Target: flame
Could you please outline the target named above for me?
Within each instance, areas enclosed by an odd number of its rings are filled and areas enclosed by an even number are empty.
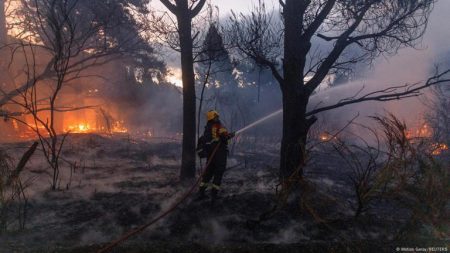
[[[416,129],[412,129],[406,130],[405,135],[407,139],[420,138],[428,138],[432,137],[433,133],[432,128],[426,123],[425,123]]]
[[[324,141],[328,141],[329,139],[329,137],[327,135],[323,134],[320,135],[320,140]]]
[[[121,133],[127,133],[128,129],[124,120],[114,120],[113,116],[114,112],[107,111],[108,118],[104,117],[105,113],[100,114],[98,111],[90,110],[81,111],[66,113],[62,116],[63,119],[61,123],[62,132],[79,133],[96,133],[100,134]],[[93,92],[98,92],[94,88]]]
[[[449,148],[447,144],[443,143],[434,143],[432,146],[432,155],[440,155],[444,152],[448,150],[449,150]]]
[[[107,132],[107,128],[103,126],[97,127],[93,127],[92,124],[84,122],[79,122],[81,123],[74,123],[70,124],[65,128],[65,132],[76,133],[105,133]],[[123,125],[125,125],[124,121],[117,121],[112,124],[111,128],[110,128],[112,133],[127,133],[128,129]]]
[[[432,131],[430,127],[426,123],[422,125],[417,131],[417,136],[419,137],[423,137],[428,138],[432,136]]]
[[[65,132],[78,133],[84,133],[95,132],[95,129],[93,128],[91,128],[90,124],[86,123],[76,123],[78,124],[73,124],[68,126],[65,130]]]
[[[98,128],[94,127],[91,126],[91,124],[82,122],[82,123],[69,124],[65,130],[65,132],[78,133],[103,133],[107,131],[107,129],[103,126]],[[111,131],[113,133],[127,133],[128,129],[124,126],[124,122],[122,121],[117,121],[112,124]]]
[[[15,131],[19,131],[19,127],[18,122],[14,119],[13,118],[12,123],[13,127]]]
[[[320,140],[326,142],[326,141],[330,141],[332,139],[337,139],[336,137],[331,134],[327,132],[324,132],[320,134],[319,137]]]
[[[128,131],[128,130],[124,125],[124,121],[115,121],[113,125],[111,130],[112,130],[113,133],[127,133]]]

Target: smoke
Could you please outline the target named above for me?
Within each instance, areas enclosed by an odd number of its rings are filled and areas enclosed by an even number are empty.
[[[450,1],[439,0],[436,4],[432,14],[428,28],[424,38],[424,42],[428,44],[433,52],[435,56],[443,56],[439,53],[448,53],[450,49],[449,47],[450,37],[450,29],[442,24],[447,24],[449,19],[448,15],[450,12]]]
[[[377,58],[365,76],[357,80],[322,91],[311,99],[310,109],[333,104],[344,98],[348,98],[354,96],[360,92],[359,96],[371,92],[385,89],[389,87],[424,82],[434,74],[436,65],[442,70],[450,67],[443,64],[442,60],[450,54],[450,30],[442,27],[448,20],[448,13],[450,13],[450,2],[446,1],[438,1],[430,18],[427,30],[420,44],[415,48],[404,48],[399,50],[397,55]],[[367,123],[366,116],[371,116],[377,114],[383,114],[387,111],[396,115],[410,125],[415,125],[424,118],[427,109],[419,97],[395,101],[383,102],[368,102],[350,105],[323,113],[322,112],[321,117],[329,119],[333,122],[345,123],[356,115],[360,115],[359,119]],[[424,89],[423,93],[427,94],[429,92]]]
[[[292,223],[291,225],[284,229],[279,231],[279,233],[277,234],[269,240],[271,243],[280,244],[285,244],[296,243],[300,241],[306,241],[311,239],[303,233],[306,229],[303,225],[304,224]]]
[[[124,60],[119,62],[105,65],[100,68],[93,68],[85,74],[106,76],[106,82],[99,79],[81,80],[82,85],[73,83],[74,88],[81,90],[99,86],[102,99],[106,100],[104,105],[115,120],[124,120],[126,127],[144,132],[151,132],[153,136],[164,136],[181,131],[182,107],[181,91],[172,86],[153,83],[153,79],[145,83],[136,82],[134,75],[140,75],[129,70],[135,64]],[[406,48],[400,50],[397,55],[385,58],[381,57],[376,60],[364,77],[350,83],[340,85],[331,89],[321,91],[311,99],[310,109],[319,106],[328,105],[355,94],[364,86],[365,88],[360,94],[393,86],[424,81],[432,74],[433,66],[449,56],[450,29],[443,29],[442,25],[447,23],[450,10],[450,3],[446,1],[438,1],[430,18],[428,29],[418,49]],[[240,71],[246,71],[241,79],[248,86],[247,90],[239,89],[240,102],[237,119],[231,118],[224,121],[226,125],[235,130],[281,107],[281,98],[278,86],[271,76],[270,71],[264,70],[258,73],[258,69],[253,69],[253,73],[249,73],[251,67],[242,65]],[[417,97],[400,101],[381,103],[371,102],[349,106],[321,114],[324,118],[330,118],[339,122],[345,122],[359,112],[361,117],[389,111],[412,123],[422,119],[426,109]],[[235,12],[250,10],[250,3],[243,5],[234,0],[229,3],[218,4],[221,9],[221,19],[229,14],[228,10],[232,7]],[[177,69],[179,65],[178,53],[165,51],[159,53],[158,58],[164,58],[168,65]],[[273,135],[279,135],[280,124],[264,124],[267,129],[261,128],[253,130]],[[217,103],[206,101],[202,109],[206,110],[215,107]],[[11,128],[11,121],[1,125],[2,129]],[[268,0],[267,4],[276,8],[277,2]],[[155,63],[155,69],[163,68]],[[180,82],[176,76],[172,82]],[[223,115],[231,114],[223,109]],[[79,97],[88,97],[80,92]],[[81,115],[85,112],[74,112]],[[213,100],[210,95],[207,99]],[[321,43],[319,39],[316,44]],[[158,3],[154,1],[153,5]]]
[[[90,245],[96,243],[105,243],[109,241],[109,238],[105,234],[100,231],[96,230],[88,230],[88,231],[82,234],[79,240],[79,245]]]
[[[199,239],[210,244],[217,245],[226,242],[232,234],[227,228],[223,221],[222,221],[216,217],[211,217],[213,218],[206,219],[200,222],[199,226],[195,227],[189,233],[187,237],[191,240]]]

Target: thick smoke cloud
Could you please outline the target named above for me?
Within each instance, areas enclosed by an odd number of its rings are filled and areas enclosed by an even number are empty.
[[[364,87],[364,90],[359,94],[364,94],[370,92],[384,89],[389,87],[426,81],[435,71],[435,66],[439,66],[440,71],[449,68],[450,66],[446,60],[450,54],[450,31],[447,27],[443,26],[448,20],[448,13],[450,13],[450,1],[439,1],[436,4],[430,19],[428,27],[423,39],[416,48],[406,48],[399,50],[397,55],[385,57],[381,57],[376,60],[363,78],[320,92],[312,98],[311,109],[321,102],[320,106],[333,104],[343,98],[350,97],[354,95]],[[321,114],[333,121],[343,123],[352,118],[359,113],[362,118],[376,114],[382,114],[388,111],[395,114],[408,123],[406,124],[416,125],[423,119],[427,109],[422,102],[420,98],[411,98],[398,101],[382,102],[369,102],[351,105]],[[423,91],[426,95],[429,92]]]

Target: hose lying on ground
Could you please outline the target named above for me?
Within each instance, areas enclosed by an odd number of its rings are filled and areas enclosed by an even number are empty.
[[[103,248],[96,252],[98,253],[106,253],[110,251],[121,243],[127,240],[131,237],[140,233],[150,226],[154,224],[172,212],[183,202],[191,195],[198,186],[206,172],[220,145],[220,143],[216,145],[216,146],[210,156],[201,176],[197,180],[191,187],[180,199],[180,200],[175,203],[167,210],[152,220],[147,223],[129,231],[117,239],[113,241]]]

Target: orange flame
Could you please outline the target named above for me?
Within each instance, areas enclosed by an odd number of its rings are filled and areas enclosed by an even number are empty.
[[[91,128],[89,123],[78,123],[77,124],[69,125],[65,130],[65,132],[78,133],[84,133],[95,132],[95,129]]]
[[[407,139],[420,138],[428,138],[432,137],[433,132],[431,128],[427,123],[424,123],[422,126],[414,130],[412,129],[406,130],[405,134]]]
[[[65,132],[76,133],[103,133],[107,132],[107,128],[103,126],[99,127],[94,127],[89,123],[83,122],[79,122],[81,123],[76,123],[70,124],[65,128]],[[117,121],[112,124],[111,129],[110,129],[112,133],[127,133],[128,129],[124,126],[124,121]]]
[[[19,130],[19,126],[17,121],[14,119],[13,118],[12,123],[13,127],[15,131],[18,131]]]
[[[432,155],[441,155],[441,154],[449,149],[448,145],[444,143],[436,143],[432,145]]]
[[[324,142],[330,141],[332,139],[337,139],[336,136],[334,136],[328,132],[324,132],[319,135],[319,139]]]
[[[127,133],[128,131],[128,130],[124,125],[124,121],[117,121],[113,124],[112,128],[112,132],[115,133]]]

